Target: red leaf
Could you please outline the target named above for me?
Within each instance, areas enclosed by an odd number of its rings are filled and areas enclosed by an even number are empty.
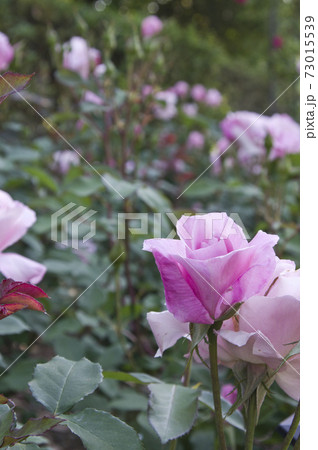
[[[20,74],[11,72],[7,72],[2,75],[0,73],[0,103],[2,103],[8,96],[12,94],[20,91],[24,89],[29,83],[31,79],[35,73],[28,75]]]

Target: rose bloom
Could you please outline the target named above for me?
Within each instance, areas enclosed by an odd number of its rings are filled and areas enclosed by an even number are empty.
[[[204,101],[206,94],[206,88],[201,84],[197,84],[193,86],[191,90],[191,95],[194,100],[200,102]]]
[[[174,93],[180,97],[183,98],[187,95],[189,89],[189,85],[187,82],[183,81],[178,81],[174,86],[173,89],[172,87]]]
[[[100,52],[94,48],[90,48],[86,40],[77,36],[73,36],[69,42],[63,45],[64,50],[63,53],[63,67],[78,73],[83,79],[88,79],[91,65],[94,67],[100,63]]]
[[[185,103],[182,107],[183,112],[189,117],[194,117],[197,115],[198,111],[198,105],[194,103]]]
[[[12,245],[22,238],[27,231],[36,221],[36,215],[32,210],[19,201],[14,201],[9,194],[0,189],[0,228],[1,232],[0,239],[0,272],[7,278],[12,278],[24,282],[30,282],[36,284],[41,281],[46,271],[45,266],[32,260],[15,253],[3,253],[3,250]]]
[[[163,27],[163,23],[162,22],[158,17],[154,15],[151,15],[143,19],[141,26],[141,32],[143,37],[147,38],[151,37],[156,34],[157,34],[161,31]]]
[[[6,70],[8,67],[14,56],[14,49],[11,45],[8,38],[4,33],[0,32],[0,71]]]
[[[205,142],[205,138],[203,134],[197,131],[191,131],[188,136],[186,146],[187,144],[187,148],[192,149],[202,149],[204,146]]]
[[[177,113],[176,102],[177,104],[177,97],[175,93],[168,91],[162,91],[155,94],[155,98],[160,101],[165,103],[164,104],[164,105],[158,103],[155,107],[154,110],[155,117],[162,120],[169,120],[173,118]]]
[[[104,104],[104,100],[99,96],[93,92],[91,91],[85,91],[84,96],[84,101],[87,102],[92,103],[98,105],[102,105]]]
[[[260,231],[249,243],[245,237],[243,231],[226,213],[212,213],[204,215],[184,216],[177,222],[177,230],[180,240],[168,239],[151,239],[144,242],[144,250],[152,252],[159,270],[164,286],[167,309],[178,321],[211,324],[222,317],[233,305],[261,292],[272,278],[276,265],[275,253],[272,247],[277,243],[279,237]]]
[[[299,124],[292,119],[289,115],[285,114],[275,114],[267,120],[267,130],[271,137],[272,141],[272,146],[269,157],[272,160],[277,158],[281,158],[290,153],[298,153],[300,149],[300,129]]]
[[[219,106],[222,102],[222,98],[223,100],[221,93],[216,89],[208,89],[205,96],[204,101],[208,106],[215,107]]]
[[[63,151],[58,151],[53,154],[53,158],[54,162],[53,167],[56,170],[60,173],[64,175],[69,171],[71,166],[78,166],[80,162],[80,158],[78,154],[74,151],[70,150],[65,150]]]

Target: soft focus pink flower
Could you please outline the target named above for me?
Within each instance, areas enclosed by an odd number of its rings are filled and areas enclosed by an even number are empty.
[[[300,149],[300,128],[299,124],[292,119],[289,115],[285,114],[275,114],[267,120],[267,129],[272,139],[272,146],[271,151],[269,156],[271,160],[284,157],[286,154],[293,153],[298,153]]]
[[[8,38],[4,33],[0,32],[0,71],[6,70],[8,67],[14,56],[14,49],[11,45]]]
[[[70,169],[71,166],[78,166],[80,162],[80,158],[78,154],[74,151],[70,150],[66,150],[62,151],[58,151],[53,154],[53,159],[54,161],[53,168],[63,175],[67,173]]]
[[[204,101],[208,106],[215,107],[219,106],[222,102],[223,97],[222,96],[220,92],[216,89],[208,89],[205,96]]]
[[[158,103],[155,107],[154,110],[155,117],[162,120],[169,120],[174,117],[177,113],[176,102],[177,104],[177,97],[175,93],[168,91],[162,91],[155,94],[155,98],[159,101],[164,103],[163,105]]]
[[[106,65],[104,64],[99,64],[95,67],[94,71],[94,75],[97,77],[100,77],[106,73],[107,69]]]
[[[89,75],[91,66],[94,67],[100,63],[100,53],[97,49],[89,47],[87,41],[81,37],[75,36],[70,39],[71,40],[63,45],[64,50],[63,53],[63,67],[78,73],[83,79],[87,79]]]
[[[150,85],[144,85],[142,88],[142,97],[146,97],[152,94],[153,92],[153,87]]]
[[[189,89],[189,85],[187,82],[183,81],[179,81],[174,85],[173,89],[173,93],[174,91],[179,97],[184,98],[187,94]]]
[[[239,148],[238,151],[238,160],[242,165],[251,163],[265,157],[266,152],[265,145],[265,138],[267,134],[267,125],[268,117],[263,115],[261,117],[257,113],[245,111],[238,111],[233,113],[229,113],[221,123],[221,128],[225,137],[231,141],[235,141]]]
[[[279,49],[283,47],[283,38],[281,36],[277,35],[272,38],[272,47],[275,49]]]
[[[0,189],[0,272],[7,278],[11,278],[25,282],[30,282],[36,284],[41,281],[46,271],[45,266],[15,253],[3,253],[4,250],[18,241],[36,221],[36,216],[34,212],[22,203],[12,199],[10,195]]]
[[[230,218],[224,213],[212,213],[204,215],[184,216],[177,222],[177,230],[180,240],[166,239],[152,239],[144,241],[144,250],[152,252],[161,275],[164,286],[167,308],[180,322],[211,323],[221,318],[229,309],[233,305],[259,293],[271,281],[276,265],[275,254],[272,247],[277,243],[279,237],[259,231],[255,237],[248,243],[243,234],[243,230]]]
[[[204,146],[205,142],[205,138],[203,134],[197,131],[191,131],[188,136],[186,146],[187,144],[187,148],[192,149],[202,149]]]
[[[226,151],[229,147],[231,143],[227,138],[223,137],[217,141],[210,154],[210,159],[212,166],[212,170],[215,175],[218,175],[222,170],[222,156]]]
[[[197,115],[198,111],[198,105],[194,103],[185,103],[182,107],[183,112],[188,116],[190,117],[194,117]]]
[[[232,404],[233,404],[236,402],[237,398],[237,391],[234,385],[229,383],[221,386],[221,396],[226,400]]]
[[[155,15],[151,15],[142,20],[141,29],[142,36],[147,38],[159,33],[162,29],[163,28],[163,24],[161,20],[156,16]]]
[[[85,91],[84,96],[84,101],[92,103],[98,105],[102,105],[104,104],[104,100],[96,94],[94,92],[90,91]]]
[[[200,102],[204,101],[206,94],[206,88],[201,84],[197,84],[193,86],[191,90],[191,95],[194,100]]]

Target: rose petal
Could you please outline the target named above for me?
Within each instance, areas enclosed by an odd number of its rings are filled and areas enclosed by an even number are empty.
[[[0,272],[2,272],[6,278],[12,278],[24,282],[30,282],[34,284],[39,283],[42,279],[46,271],[46,267],[43,265],[32,260],[17,254],[13,253],[0,253]]]

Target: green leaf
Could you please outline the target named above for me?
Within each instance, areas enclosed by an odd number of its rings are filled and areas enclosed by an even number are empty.
[[[17,334],[21,333],[21,332],[30,330],[30,327],[24,322],[19,318],[11,315],[1,321],[0,328],[0,335],[4,335]]]
[[[209,324],[202,324],[190,323],[191,344],[191,351],[196,347],[207,334],[208,330],[209,329],[211,325]]]
[[[8,96],[12,94],[20,91],[24,89],[29,83],[31,79],[35,73],[29,75],[25,75],[11,72],[6,72],[0,76],[0,103],[2,103]]]
[[[148,385],[150,392],[148,416],[149,421],[159,436],[163,444],[172,439],[175,439],[187,433],[192,427],[196,416],[200,391],[185,387],[172,384],[157,383]]]
[[[136,190],[136,185],[134,184],[118,178],[108,173],[104,173],[102,177],[103,183],[107,188],[111,192],[117,193],[117,195],[119,194],[124,198],[128,197],[133,194]]]
[[[58,81],[65,86],[70,87],[76,87],[84,84],[84,82],[80,75],[75,72],[65,69],[60,69],[59,71],[55,72],[55,76]]]
[[[245,431],[244,418],[242,414],[239,410],[234,411],[231,415],[227,416],[226,415],[229,411],[232,406],[232,404],[225,399],[221,398],[222,412],[226,422],[239,429]],[[212,393],[208,391],[202,391],[202,392],[199,398],[200,403],[201,403],[208,407],[214,412],[214,401]]]
[[[34,436],[39,435],[50,429],[62,421],[62,419],[51,418],[47,417],[43,417],[39,419],[29,419],[22,428],[15,430],[4,437],[3,443],[6,447],[25,439],[30,435]]]
[[[102,380],[102,371],[101,366],[97,363],[93,363],[85,358],[77,362],[68,360],[59,356],[57,356],[47,363],[37,365],[34,372],[34,379],[28,384],[34,397],[51,411],[55,414],[63,413],[68,410],[76,403],[95,390]]]
[[[70,184],[66,187],[67,191],[72,193],[80,197],[83,197],[91,195],[95,193],[100,190],[101,190],[102,186],[101,179],[96,177],[80,177],[75,180]]]
[[[49,189],[55,193],[58,191],[58,186],[55,180],[44,170],[37,167],[32,167],[28,166],[23,168],[24,172],[28,173],[34,178],[38,181],[39,185],[41,185]]]
[[[142,186],[138,188],[137,194],[140,199],[153,211],[158,212],[166,212],[171,210],[171,204],[167,197],[160,192],[160,191],[149,186]]]
[[[104,378],[110,379],[114,379],[120,381],[128,382],[132,382],[138,384],[140,384],[161,383],[162,382],[158,379],[149,375],[142,373],[128,373],[117,371],[103,371],[103,374]]]
[[[117,418],[104,411],[99,411],[91,408],[87,408],[79,413],[70,415],[60,416],[66,421],[61,424],[67,425],[69,429],[81,439],[85,447],[90,450],[129,450],[142,450],[142,445],[135,430]]]
[[[4,442],[3,441],[4,436],[8,433],[10,428],[13,421],[13,413],[9,406],[6,404],[0,404],[0,443]]]

